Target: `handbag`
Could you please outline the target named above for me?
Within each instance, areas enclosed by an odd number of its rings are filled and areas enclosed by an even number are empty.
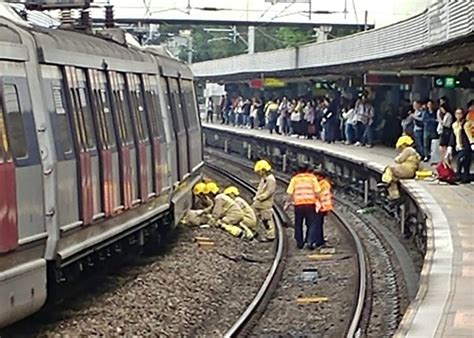
[[[450,165],[444,161],[441,161],[436,167],[437,172],[439,181],[448,183],[452,184],[455,182],[456,176],[454,171]]]

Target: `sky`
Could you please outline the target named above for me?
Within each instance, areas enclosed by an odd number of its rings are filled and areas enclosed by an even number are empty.
[[[149,17],[161,19],[191,18],[196,19],[228,19],[260,21],[305,22],[310,22],[308,13],[309,9],[309,3],[292,3],[294,0],[283,0],[288,3],[271,4],[269,0],[140,0],[108,0],[114,5],[116,18],[144,18]],[[311,1],[313,11],[330,11],[335,13],[329,14],[313,14],[311,23],[331,23],[364,24],[364,12],[368,10],[368,23],[381,26],[396,22],[419,13],[423,11],[431,0],[302,0],[297,0],[297,2]],[[107,0],[95,0],[94,4],[100,5],[107,3]],[[203,11],[207,7],[220,9],[216,11]],[[94,11],[93,16],[101,16],[101,11]],[[348,13],[343,14],[345,5]],[[188,1],[191,8],[188,15]]]

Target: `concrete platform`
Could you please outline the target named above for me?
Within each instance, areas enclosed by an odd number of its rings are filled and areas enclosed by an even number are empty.
[[[397,336],[418,337],[474,337],[474,185],[464,185],[452,186],[429,181],[404,180],[402,184],[405,190],[415,198],[427,216],[428,248],[420,278],[420,285],[418,293],[401,322]],[[276,134],[270,135],[267,130],[243,129],[215,124],[203,124],[203,127],[224,131],[229,131],[244,136],[284,142],[295,145],[302,145],[352,161],[365,162],[370,169],[381,172],[386,165],[392,162],[397,153],[394,149],[383,147],[366,148],[339,144],[326,144],[322,141],[299,139]]]

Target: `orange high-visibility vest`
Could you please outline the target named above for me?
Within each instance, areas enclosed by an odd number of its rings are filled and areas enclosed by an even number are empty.
[[[295,206],[302,205],[308,205],[315,204],[317,200],[317,196],[316,195],[320,188],[317,179],[315,175],[309,173],[297,174],[292,180],[294,184],[293,201]]]
[[[331,184],[325,179],[321,180],[319,183],[321,187],[321,191],[319,199],[319,201],[321,205],[319,212],[328,212],[333,210],[333,204],[331,188]]]

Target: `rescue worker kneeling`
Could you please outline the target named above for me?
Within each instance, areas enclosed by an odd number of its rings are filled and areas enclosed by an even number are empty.
[[[393,200],[398,199],[400,195],[398,188],[398,181],[401,179],[409,179],[414,178],[419,167],[421,159],[420,155],[416,151],[412,146],[415,143],[411,137],[404,135],[399,138],[396,144],[396,149],[400,151],[400,153],[395,159],[395,164],[389,165],[384,171],[382,177],[382,182],[387,185],[388,197]]]
[[[204,212],[209,213],[211,212],[213,207],[213,203],[212,199],[208,196],[208,194],[206,190],[207,183],[199,182],[194,186],[193,191],[194,197],[195,195],[194,205],[193,209],[199,210],[203,210]],[[208,183],[212,183],[213,182],[208,182]]]
[[[193,205],[193,209],[188,211],[185,217],[182,222],[188,225],[193,226],[197,226],[202,225],[208,223],[211,211],[213,207],[213,203],[212,199],[208,195],[206,189],[206,183],[202,182],[198,182],[193,188],[194,201]]]
[[[275,226],[273,220],[273,213],[272,211],[276,186],[276,180],[273,174],[271,174],[271,165],[265,160],[261,160],[255,163],[254,171],[260,176],[260,180],[256,194],[254,198],[254,202],[252,206],[255,211],[257,217],[262,223],[265,229],[265,234],[266,240],[271,241],[275,240]]]
[[[256,216],[254,211],[248,203],[247,201],[240,197],[240,191],[235,186],[230,186],[224,190],[224,194],[228,195],[230,197],[238,204],[241,209],[243,213],[243,218],[239,225],[244,231],[245,238],[250,240],[254,238],[257,230],[257,221]]]
[[[245,234],[244,230],[239,226],[244,217],[244,213],[237,203],[229,196],[223,193],[219,193],[219,188],[216,183],[213,182],[206,185],[206,191],[213,200],[214,205],[210,217],[209,223],[226,231],[236,237],[243,237]]]

